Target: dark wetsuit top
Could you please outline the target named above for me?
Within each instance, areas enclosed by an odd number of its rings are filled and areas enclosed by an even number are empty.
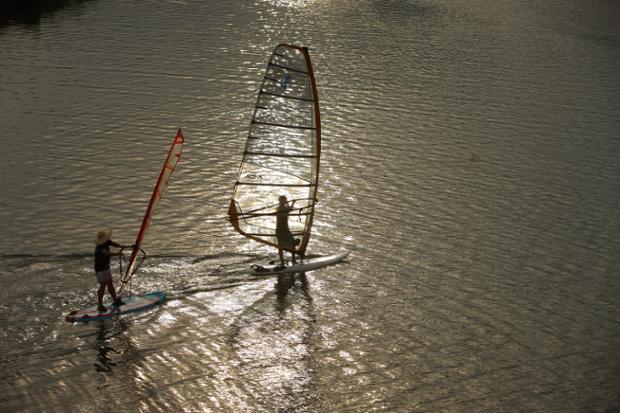
[[[276,234],[278,245],[287,249],[294,249],[295,244],[295,240],[289,228],[288,222],[289,212],[293,210],[292,206],[286,205],[281,205],[277,207],[276,218]]]
[[[98,272],[106,270],[110,268],[110,256],[105,254],[110,252],[111,241],[109,240],[104,243],[99,245],[95,249],[95,272]]]
[[[285,233],[290,232],[288,224],[288,219],[289,213],[293,208],[287,205],[281,205],[277,207],[276,220],[276,233]]]

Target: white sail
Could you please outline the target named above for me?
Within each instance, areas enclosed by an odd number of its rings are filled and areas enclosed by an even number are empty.
[[[279,196],[284,195],[290,202],[295,201],[289,220],[289,226],[297,242],[295,252],[303,256],[309,240],[317,194],[321,138],[319,104],[312,66],[307,48],[291,45],[279,44],[272,53],[258,95],[242,160],[229,209],[229,218],[234,228],[246,237],[274,246],[278,246],[275,230],[276,221],[275,216]]]

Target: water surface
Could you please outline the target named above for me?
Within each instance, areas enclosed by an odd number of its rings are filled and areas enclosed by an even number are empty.
[[[614,1],[369,1],[144,1],[96,0],[70,3],[41,15],[35,24],[9,18],[0,22],[0,232],[0,410],[78,412],[95,410],[249,412],[468,412],[472,411],[609,412],[619,410],[620,332],[619,285],[620,114],[620,8]],[[314,63],[324,124],[319,201],[309,252],[320,256],[345,247],[353,251],[346,263],[301,275],[263,278],[245,275],[248,266],[276,254],[237,235],[225,219],[259,83],[271,50],[281,41],[308,45]],[[95,301],[91,255],[97,230],[112,227],[117,241],[133,242],[163,158],[178,127],[187,137],[183,156],[143,246],[151,256],[133,283],[134,292],[165,290],[170,299],[156,310],[109,322],[74,326],[63,321],[64,313]]]

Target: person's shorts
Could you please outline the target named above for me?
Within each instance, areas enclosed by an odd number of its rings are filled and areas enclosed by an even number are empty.
[[[296,245],[295,240],[291,232],[290,231],[284,232],[285,231],[276,234],[278,245],[284,249],[289,250],[290,250],[294,249],[295,245]]]
[[[96,272],[97,281],[101,284],[106,284],[112,279],[112,275],[110,269],[107,269],[102,271]]]

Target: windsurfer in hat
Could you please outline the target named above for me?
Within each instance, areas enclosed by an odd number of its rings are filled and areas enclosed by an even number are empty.
[[[127,247],[111,240],[112,230],[103,230],[98,232],[95,243],[96,242],[94,266],[97,279],[99,283],[98,296],[98,312],[104,312],[108,309],[103,305],[103,297],[107,288],[112,298],[115,305],[123,305],[122,301],[117,297],[110,268],[110,257],[121,255],[121,252],[111,252],[109,247],[123,248]]]

